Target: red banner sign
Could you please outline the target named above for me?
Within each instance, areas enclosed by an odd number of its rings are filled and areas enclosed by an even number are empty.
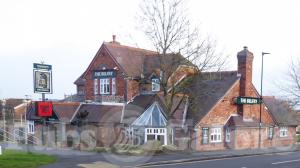
[[[39,117],[51,117],[52,115],[52,110],[53,112],[52,106],[52,102],[37,102],[37,107],[38,113],[37,113]]]

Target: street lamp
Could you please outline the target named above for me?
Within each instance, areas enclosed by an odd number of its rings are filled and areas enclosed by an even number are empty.
[[[260,96],[260,104],[259,119],[259,145],[258,143],[260,149],[261,147],[261,131],[262,123],[261,119],[262,113],[262,108],[263,98],[262,94],[263,94],[262,90],[263,82],[263,61],[264,55],[270,54],[271,53],[263,52],[262,53],[262,57],[261,72],[261,81]]]

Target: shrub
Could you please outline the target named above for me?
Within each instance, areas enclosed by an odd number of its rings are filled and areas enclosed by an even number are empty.
[[[145,152],[150,153],[161,153],[163,152],[161,142],[156,140],[152,140],[148,141],[143,145],[141,147]]]
[[[162,146],[163,153],[164,152],[166,153],[171,152],[177,152],[178,150],[178,148],[174,145],[164,145],[166,146]]]
[[[297,135],[297,142],[300,142],[300,135]]]
[[[122,154],[134,153],[133,151],[140,149],[138,148],[140,147],[136,145],[126,144],[116,144],[112,147],[111,151],[115,153]]]
[[[112,150],[110,148],[106,147],[97,147],[93,150],[98,153],[106,152],[110,152]]]

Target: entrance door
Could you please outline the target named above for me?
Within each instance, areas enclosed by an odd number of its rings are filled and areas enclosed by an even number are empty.
[[[160,141],[162,145],[167,145],[167,133],[166,128],[145,128],[145,143],[149,140],[155,140]]]

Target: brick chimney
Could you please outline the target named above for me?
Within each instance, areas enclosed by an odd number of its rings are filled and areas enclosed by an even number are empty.
[[[120,44],[120,43],[116,41],[116,35],[112,35],[112,41],[110,43],[116,44]]]
[[[111,42],[115,43],[116,41],[116,35],[112,35],[113,41]]]
[[[243,50],[239,52],[238,52],[237,56],[238,62],[238,75],[239,73],[241,77],[240,82],[240,96],[244,96],[249,97],[251,96],[250,91],[251,93],[252,81],[252,73],[253,57],[254,59],[253,53],[249,51],[247,47],[245,46]],[[243,115],[243,119],[248,119],[248,120],[252,118],[251,116],[250,105],[244,104],[245,105],[240,105],[238,112],[242,115]]]

